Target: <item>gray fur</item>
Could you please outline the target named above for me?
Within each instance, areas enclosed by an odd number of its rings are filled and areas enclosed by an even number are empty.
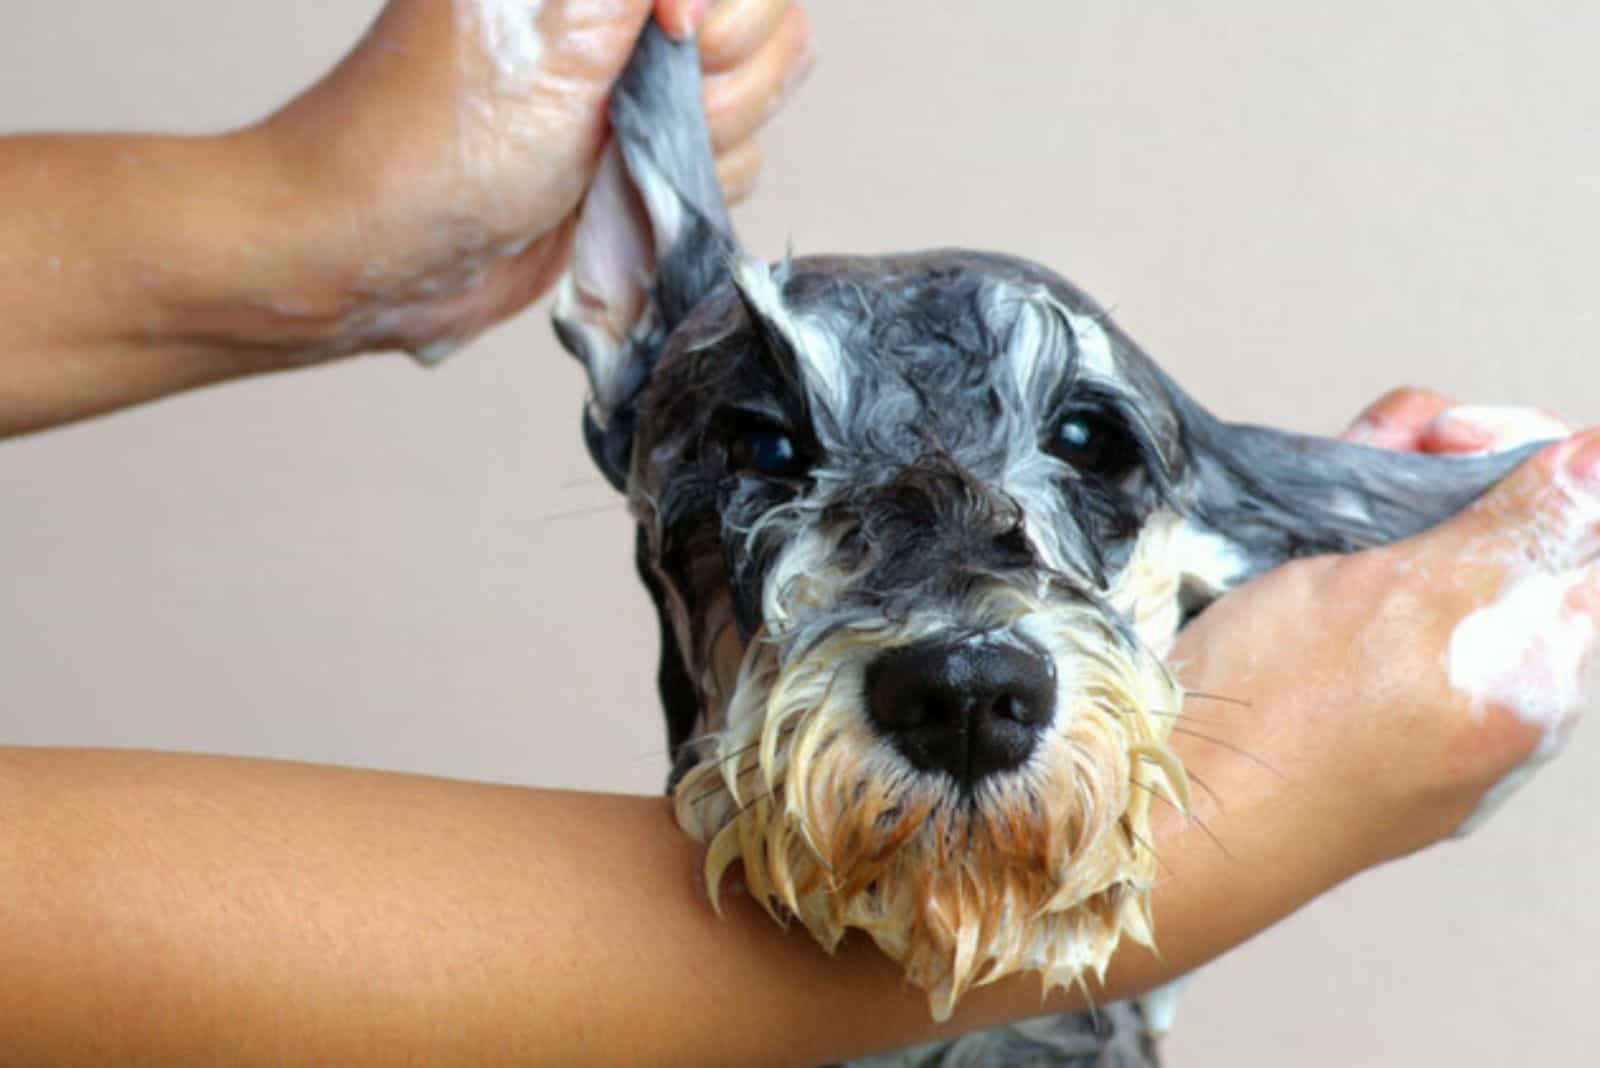
[[[786,639],[803,645],[843,626],[936,613],[960,621],[973,591],[986,583],[1048,584],[1054,595],[1100,605],[1146,526],[1170,516],[1228,545],[1240,564],[1222,574],[1194,574],[1185,607],[1191,614],[1226,588],[1298,555],[1355,550],[1414,534],[1453,514],[1518,464],[1525,452],[1461,459],[1405,455],[1217,420],[1178,388],[1087,296],[1040,265],[965,249],[880,257],[806,257],[771,269],[742,260],[716,185],[700,105],[693,45],[671,43],[652,26],[613,97],[612,119],[628,167],[656,227],[657,262],[651,309],[630,336],[620,380],[593,384],[606,403],[585,415],[586,436],[600,470],[628,494],[640,522],[639,567],[662,616],[662,688],[677,779],[697,757],[696,740],[710,730],[704,681],[729,626],[746,643],[762,629],[773,582],[805,539],[833,539],[826,567],[850,578],[832,608]],[[865,1063],[1143,1065],[1156,1060],[1139,1039],[1137,1009],[1113,1005],[1100,1013],[1030,1022]],[[1078,467],[1053,445],[1067,420],[1085,419],[1115,452]],[[785,435],[806,462],[791,475],[766,475],[741,457],[772,432]],[[560,338],[593,369],[581,335],[557,322]],[[846,376],[844,384],[821,382],[833,369]]]
[[[1135,1005],[1123,1003],[1111,1005],[1097,1012],[1068,1016],[1042,1017],[878,1057],[853,1062],[854,1068],[991,1068],[1000,1064],[1014,1068],[1152,1068],[1159,1063],[1153,1044],[1145,1037],[1144,1023]]]

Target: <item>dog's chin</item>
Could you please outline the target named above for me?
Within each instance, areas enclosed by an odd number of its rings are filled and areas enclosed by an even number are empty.
[[[1158,658],[1128,646],[1092,611],[1011,600],[1008,622],[1073,670],[1063,673],[1055,722],[1023,766],[964,788],[945,775],[915,771],[869,728],[862,702],[864,664],[885,647],[920,637],[901,626],[886,643],[884,629],[841,631],[788,658],[771,641],[752,644],[726,712],[726,730],[701,740],[703,760],[686,775],[674,794],[679,823],[707,846],[706,877],[714,902],[726,871],[741,861],[747,889],[781,922],[797,919],[831,952],[851,927],[866,932],[928,996],[934,1017],[946,1019],[966,991],[1018,972],[1038,972],[1046,990],[1101,976],[1122,937],[1152,945],[1149,893],[1157,870],[1149,832],[1150,806],[1159,797],[1185,808],[1188,793],[1181,765],[1164,744],[1180,704],[1177,686]]]

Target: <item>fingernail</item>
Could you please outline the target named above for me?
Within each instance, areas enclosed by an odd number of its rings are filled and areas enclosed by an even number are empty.
[[[692,36],[702,23],[714,0],[691,0],[683,10],[682,22],[671,34],[681,40]]]

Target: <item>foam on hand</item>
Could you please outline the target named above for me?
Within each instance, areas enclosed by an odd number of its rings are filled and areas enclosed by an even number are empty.
[[[544,42],[537,26],[537,20],[544,5],[543,0],[456,0],[458,24],[478,35],[485,53],[495,65],[501,88],[523,88],[535,78],[544,49]]]
[[[1450,685],[1471,698],[1474,713],[1481,716],[1489,706],[1503,708],[1540,731],[1541,739],[1526,761],[1492,789],[1456,833],[1461,836],[1477,828],[1538,766],[1558,753],[1592,693],[1596,628],[1588,610],[1578,601],[1588,586],[1600,581],[1600,495],[1563,469],[1557,472],[1547,493],[1537,503],[1527,538],[1512,550],[1506,579],[1498,598],[1464,618],[1452,632],[1446,660]]]

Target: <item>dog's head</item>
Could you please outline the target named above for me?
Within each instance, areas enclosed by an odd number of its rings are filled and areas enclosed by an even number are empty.
[[[650,32],[620,88],[612,119],[619,139],[588,202],[575,267],[557,308],[558,331],[591,373],[587,436],[599,465],[628,496],[639,524],[639,568],[659,607],[676,806],[682,827],[707,844],[710,886],[737,860],[754,895],[780,918],[795,917],[830,948],[852,927],[869,932],[946,1015],[966,988],[1021,970],[1038,970],[1050,986],[1102,970],[1122,934],[1151,942],[1149,811],[1158,798],[1185,804],[1185,773],[1165,743],[1182,701],[1162,658],[1183,619],[1238,582],[1292,556],[1385,542],[1447,516],[1511,465],[1508,459],[1450,462],[1405,458],[1215,420],[1186,397],[1088,298],[1043,267],[965,250],[890,257],[813,257],[770,266],[738,251],[715,185],[698,113],[694,59]]]

